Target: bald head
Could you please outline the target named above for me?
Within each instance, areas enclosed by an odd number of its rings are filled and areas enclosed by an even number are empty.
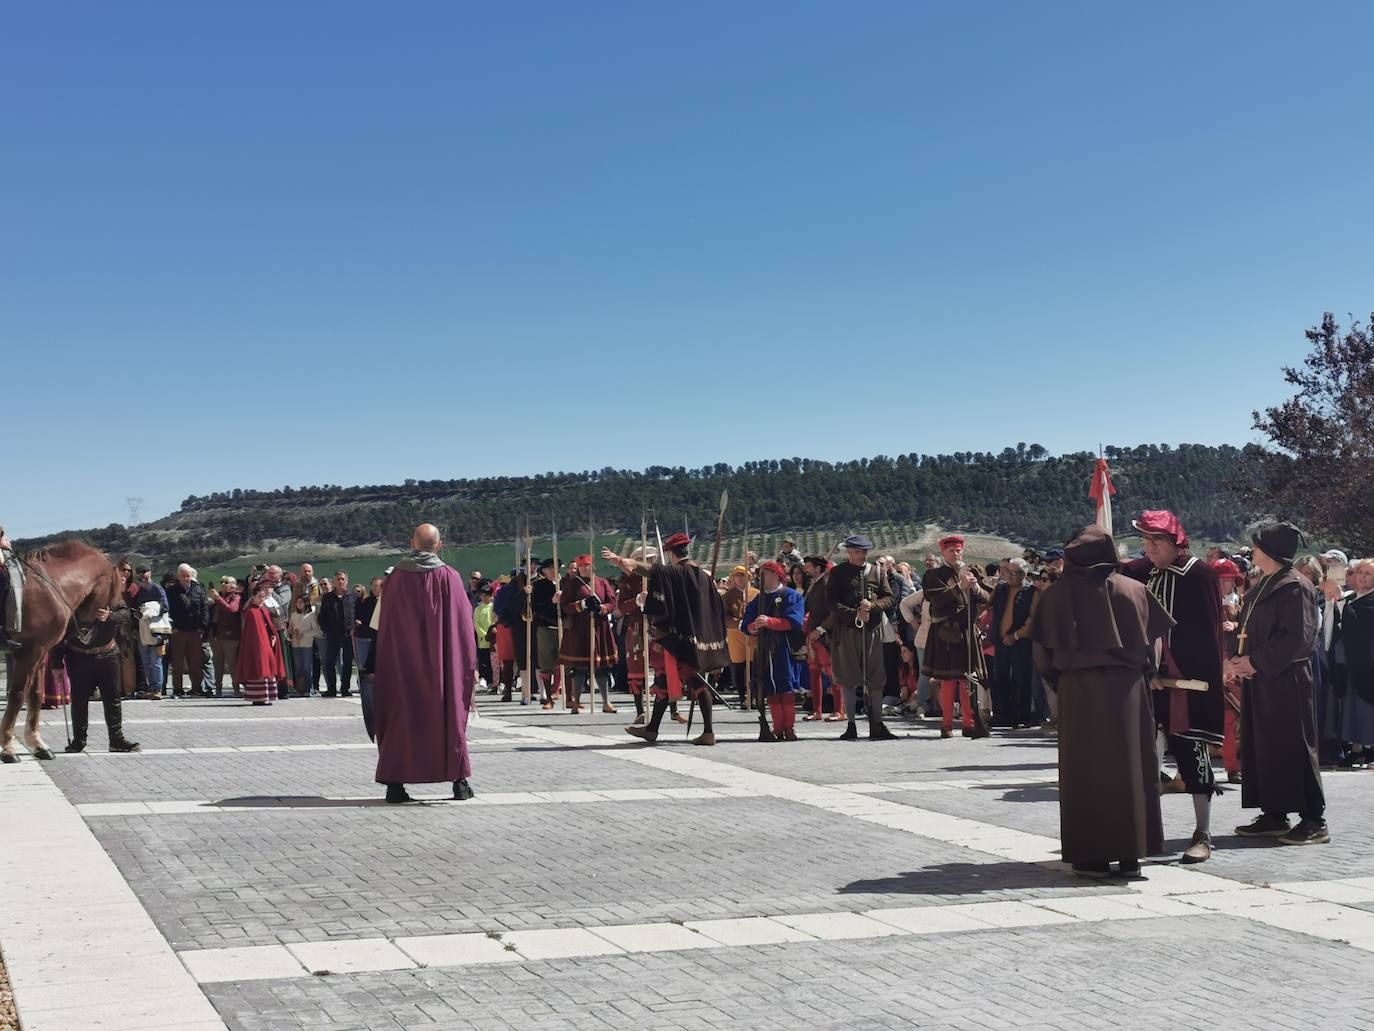
[[[442,545],[441,535],[437,527],[432,524],[425,523],[417,527],[412,537],[411,544],[412,549],[417,551],[438,552]]]

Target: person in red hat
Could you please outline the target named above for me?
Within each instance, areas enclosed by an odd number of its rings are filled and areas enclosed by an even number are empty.
[[[1240,598],[1238,590],[1245,578],[1233,561],[1224,557],[1211,562],[1218,579],[1218,588],[1221,594],[1223,650],[1228,659],[1237,655],[1238,616],[1240,608]],[[1222,748],[1223,764],[1229,783],[1241,783],[1239,755],[1239,733],[1242,683],[1237,680],[1224,682],[1223,687],[1226,706],[1224,713],[1224,740]]]
[[[1211,763],[1210,746],[1224,743],[1224,711],[1221,595],[1214,567],[1189,553],[1189,539],[1179,518],[1168,510],[1147,510],[1132,524],[1142,537],[1145,557],[1126,563],[1121,571],[1144,583],[1176,623],[1164,641],[1160,676],[1206,684],[1205,690],[1186,690],[1155,683],[1155,715],[1157,727],[1177,765],[1178,776],[1171,779],[1161,774],[1162,789],[1192,795],[1196,821],[1194,834],[1180,861],[1189,864],[1205,862],[1211,855],[1210,816],[1213,796],[1219,793]]]
[[[694,745],[711,746],[716,743],[712,719],[712,694],[703,674],[723,669],[728,663],[725,629],[725,611],[721,596],[710,575],[689,559],[691,540],[685,533],[676,533],[663,542],[664,560],[653,564],[623,558],[603,547],[602,558],[629,573],[637,573],[647,578],[647,589],[643,612],[663,650],[667,684],[654,686],[655,701],[647,726],[626,726],[626,732],[651,744],[657,740],[662,719],[670,703],[687,691],[693,696],[702,713],[703,733],[692,741]]]
[[[743,632],[759,641],[756,659],[752,667],[754,696],[767,700],[773,724],[771,737],[761,732],[761,740],[795,741],[795,711],[796,692],[803,690],[803,664],[797,655],[804,646],[804,601],[801,593],[784,584],[789,571],[778,561],[770,560],[760,564],[759,572],[762,589],[746,606],[739,626]]]
[[[637,572],[627,572],[623,570],[616,583],[617,606],[621,619],[628,684],[636,709],[636,716],[632,725],[643,725],[645,718],[644,691],[651,670],[654,680],[663,680],[666,676],[662,647],[654,640],[647,640],[644,626],[643,605],[646,600],[645,579]],[[630,554],[630,563],[652,563],[659,556],[655,548],[636,548]],[[675,701],[671,707],[672,717],[679,722],[685,722],[686,717],[679,714]]]
[[[964,737],[975,738],[988,737],[987,729],[975,720],[975,700],[969,686],[970,681],[986,684],[986,667],[976,628],[979,608],[990,602],[990,594],[975,574],[963,561],[964,538],[950,534],[938,542],[944,564],[928,570],[922,577],[923,598],[929,603],[931,627],[924,652],[922,673],[940,687],[942,718],[941,738],[951,738],[954,704],[957,691],[960,702]]]
[[[575,558],[572,571],[559,584],[559,601],[563,616],[563,632],[559,652],[559,664],[567,668],[568,701],[573,714],[580,712],[582,688],[587,685],[590,705],[596,705],[594,693],[599,690],[603,712],[609,714],[617,712],[609,701],[610,670],[618,661],[618,651],[609,618],[616,605],[616,597],[607,581],[595,576],[591,554],[583,554]],[[596,688],[590,687],[592,656],[595,660]]]

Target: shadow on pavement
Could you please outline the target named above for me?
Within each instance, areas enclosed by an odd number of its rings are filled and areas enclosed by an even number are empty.
[[[938,864],[888,877],[855,881],[838,888],[837,894],[967,895],[1011,889],[1055,887],[1080,883],[1066,874],[1062,874],[1038,865],[1008,861],[987,864],[967,863],[952,863]]]
[[[218,800],[211,804],[216,807],[282,809],[333,808],[346,808],[380,806],[388,804],[381,797],[365,799],[332,799],[319,796],[248,796]]]

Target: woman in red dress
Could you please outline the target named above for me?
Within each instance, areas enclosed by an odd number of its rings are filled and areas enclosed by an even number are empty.
[[[270,613],[263,605],[269,589],[263,584],[257,584],[242,611],[242,631],[235,673],[247,700],[254,705],[269,705],[277,698],[278,684],[285,679],[285,669],[280,639]]]

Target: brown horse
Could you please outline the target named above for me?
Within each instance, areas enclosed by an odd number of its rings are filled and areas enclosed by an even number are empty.
[[[91,620],[97,609],[115,607],[123,590],[122,577],[104,554],[80,541],[68,541],[28,554],[23,560],[26,574],[22,629],[15,636],[22,646],[14,651],[7,705],[0,726],[0,762],[9,763],[20,761],[14,753],[14,728],[21,703],[28,704],[23,744],[39,759],[55,758],[39,734],[42,674],[46,654],[66,637],[74,619]]]

